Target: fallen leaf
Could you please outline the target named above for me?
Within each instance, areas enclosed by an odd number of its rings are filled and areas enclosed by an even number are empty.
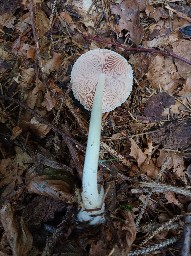
[[[16,17],[9,13],[5,13],[1,15],[0,16],[0,27],[2,30],[4,26],[8,28],[9,28],[13,29],[14,27],[14,22],[16,18]]]
[[[172,59],[161,56],[158,55],[158,56],[152,58],[151,62],[148,69],[147,78],[153,88],[159,90],[160,88],[169,93],[172,93],[177,87],[179,83],[179,79],[180,77],[178,72],[177,71]]]
[[[130,139],[131,145],[131,149],[130,156],[134,157],[135,158],[137,162],[139,167],[144,163],[147,158],[146,154],[145,154],[137,144],[131,137]]]
[[[94,241],[91,245],[90,252],[89,251],[89,256],[103,256],[108,255],[106,248],[105,247],[104,249],[105,245],[104,241],[100,240],[95,242]]]
[[[40,195],[42,196],[35,196],[29,203],[25,208],[22,215],[24,220],[31,225],[31,224],[36,226],[41,224],[41,222],[46,222],[54,219],[56,213],[62,212],[66,208],[66,204],[63,201],[57,200],[54,198],[49,197]],[[31,209],[35,209],[35,210],[31,212]]]
[[[153,178],[154,180],[157,176],[159,172],[159,169],[157,168],[155,159],[152,158],[151,160],[149,156],[141,166],[140,168],[143,174],[144,173],[148,175],[146,176]]]
[[[22,129],[20,127],[16,126],[14,128],[13,126],[12,133],[11,140],[13,140],[17,138],[22,132]]]
[[[21,76],[19,83],[20,88],[27,88],[27,89],[32,87],[32,83],[34,78],[35,72],[34,73],[34,68],[29,68],[27,69],[22,69],[21,71],[20,78]]]
[[[169,204],[174,204],[181,208],[182,205],[181,204],[176,198],[175,195],[175,193],[171,191],[166,192],[164,193],[165,197],[167,200]]]
[[[2,205],[1,212],[1,222],[6,233],[7,238],[8,240],[14,256],[24,256],[29,255],[30,250],[32,249],[33,239],[33,238],[22,218],[16,218],[16,216],[14,216],[14,213],[10,203],[9,203]]]
[[[43,65],[43,69],[46,74],[48,74],[52,71],[59,69],[61,67],[62,55],[62,54],[54,52],[53,55],[52,59],[50,59],[47,61],[44,60],[43,63],[44,63]]]
[[[147,16],[149,16],[151,18],[155,19],[155,21],[159,21],[161,18],[166,19],[169,17],[169,16],[166,10],[162,7],[155,7],[152,5],[147,5],[145,12],[146,12]]]
[[[163,119],[163,115],[162,115],[165,108],[169,107],[174,104],[175,104],[175,99],[171,96],[165,92],[161,92],[151,96],[148,100],[145,106],[144,113],[144,115],[150,119],[152,121],[159,121]]]
[[[134,0],[135,1],[127,1],[123,0],[120,4],[111,5],[111,13],[119,16],[120,18],[118,22],[118,25],[114,25],[114,30],[118,33],[122,31],[122,30],[126,30],[129,31],[130,35],[131,38],[133,42],[138,45],[142,40],[144,31],[142,25],[140,25],[140,21],[139,20],[140,16],[139,7],[138,3]]]
[[[176,176],[182,178],[184,181],[185,179],[185,166],[183,156],[181,153],[171,152],[166,151],[162,150],[161,149],[159,157],[157,159],[157,165],[158,167],[162,167],[164,164],[167,158],[169,158],[170,159],[168,165],[165,165],[167,171],[171,169],[172,167],[174,174],[175,172]]]
[[[44,100],[42,103],[42,106],[46,107],[47,111],[51,111],[55,106],[56,104],[56,100],[55,98],[51,96],[50,91],[47,91],[45,95]]]
[[[191,41],[189,40],[182,39],[177,41],[172,44],[173,48],[173,52],[182,57],[187,59],[191,61],[191,54],[187,54],[190,53],[191,53]],[[182,62],[182,61],[175,59],[175,63],[178,70],[179,75],[184,78],[186,79],[190,77],[191,77],[191,69],[190,65]]]
[[[131,143],[131,150],[130,155],[134,157],[136,160],[140,169],[143,173],[146,173],[149,177],[156,178],[156,177],[158,173],[158,169],[153,159],[150,159],[150,155],[147,156],[136,143],[132,138],[130,139]],[[153,145],[150,145],[150,151],[152,146]]]
[[[25,152],[22,151],[19,147],[15,147],[16,154],[14,158],[1,159],[0,164],[0,188],[4,188],[3,192],[1,196],[4,199],[12,198],[17,196],[17,192],[20,193],[19,188],[17,191],[17,188],[21,187],[23,184],[23,180],[21,176],[22,176],[24,171],[28,166],[30,162],[31,164],[31,159],[29,155]]]
[[[124,223],[122,222],[117,225],[121,225],[116,228],[116,229],[118,236],[120,239],[120,246],[122,247],[121,254],[123,256],[128,255],[128,253],[131,249],[131,247],[136,237],[137,230],[136,227],[134,219],[134,215],[130,212],[129,211],[121,210],[120,213],[126,221]],[[114,225],[116,224],[115,222]]]
[[[46,136],[49,132],[51,128],[48,125],[44,124],[38,122],[34,116],[31,120],[29,126],[30,124],[30,128],[34,133],[42,138]]]
[[[69,25],[71,30],[74,31],[74,30],[76,27],[76,26],[72,18],[68,12],[65,11],[60,13],[60,18]]]
[[[48,177],[44,176],[40,176],[38,177],[34,177],[28,185],[27,187],[29,192],[41,195],[48,196],[61,200],[65,202],[70,203],[72,202],[72,196],[70,192],[71,188],[70,187],[65,181],[59,180],[49,180]]]
[[[49,30],[50,22],[46,15],[45,14],[42,10],[38,9],[35,14],[35,24],[37,33],[39,38],[43,37],[45,33]]]
[[[148,147],[144,150],[144,154],[145,154],[150,157],[151,157],[152,154],[154,149],[152,140],[148,139],[147,142]]]
[[[188,100],[191,96],[191,76],[187,78],[186,82],[183,86],[182,90],[180,91],[178,95],[181,96],[183,97],[181,98],[188,98]]]
[[[15,28],[18,32],[19,30],[20,35],[21,34],[28,29],[32,22],[31,21],[31,17],[29,12],[26,13],[22,16],[20,17],[18,22],[16,23]]]

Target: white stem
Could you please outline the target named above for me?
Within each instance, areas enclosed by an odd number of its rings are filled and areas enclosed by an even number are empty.
[[[83,0],[83,9],[87,12],[91,6],[92,4],[92,0]]]
[[[82,183],[83,188],[82,197],[83,205],[85,209],[93,209],[100,208],[102,204],[103,196],[104,192],[102,187],[100,192],[98,192],[97,177],[98,166],[100,146],[101,129],[102,115],[102,105],[103,93],[105,81],[105,74],[101,74],[99,77],[97,86],[94,98],[91,114],[89,129],[87,146],[84,165]]]

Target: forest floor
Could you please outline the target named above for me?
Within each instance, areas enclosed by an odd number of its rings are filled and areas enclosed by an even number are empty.
[[[0,255],[31,256],[44,255],[89,256],[152,255],[190,255],[191,207],[191,0],[130,0],[126,1],[112,0],[94,1],[88,12],[82,9],[82,1],[73,0],[0,0],[0,207]],[[105,215],[106,223],[99,226],[90,226],[77,223],[76,217],[80,208],[78,197],[80,193],[82,172],[90,114],[74,98],[71,90],[70,77],[72,66],[80,55],[94,48],[106,48],[117,52],[126,58],[134,70],[134,84],[132,93],[126,102],[115,110],[103,115],[99,175],[107,192],[105,198],[106,210]]]

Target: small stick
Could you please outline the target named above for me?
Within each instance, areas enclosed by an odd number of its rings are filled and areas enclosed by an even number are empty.
[[[136,227],[138,228],[139,225],[143,215],[148,204],[149,200],[150,200],[153,193],[153,190],[152,190],[147,194],[144,204],[142,206],[141,211],[138,216],[136,222]],[[160,171],[157,176],[156,181],[157,182],[161,179],[162,175],[165,171],[169,163],[170,159],[170,158],[167,157],[164,162],[160,170]],[[141,184],[143,183],[145,182],[141,182]],[[155,184],[157,184],[156,182]]]
[[[185,19],[190,22],[191,22],[191,18],[187,16],[187,15],[172,8],[168,5],[166,5],[165,8],[173,12],[174,13],[176,13],[178,17]]]
[[[148,237],[140,244],[142,245],[146,244],[146,243],[159,233],[160,233],[160,232],[165,230],[165,231],[173,229],[177,229],[179,228],[179,224],[177,223],[173,223],[175,222],[181,218],[183,216],[179,215],[177,216],[172,219],[171,219],[167,222],[166,222],[159,227],[159,228],[154,230],[149,237]]]
[[[172,244],[173,244],[178,241],[178,238],[177,237],[173,237],[171,238],[166,240],[158,244],[154,244],[153,246],[143,248],[138,250],[132,251],[129,252],[128,256],[132,256],[145,255],[149,253],[157,251]]]
[[[181,194],[185,196],[191,197],[191,193],[190,190],[186,189],[173,186],[159,183],[153,182],[141,182],[139,183],[141,187],[151,188],[153,193],[155,192],[156,193],[163,193],[169,191],[171,191],[177,194]]]
[[[190,256],[191,254],[190,248],[191,240],[191,211],[190,211],[191,209],[188,209],[189,211],[188,215],[185,218],[185,224],[183,232],[183,244],[181,252],[181,256]],[[190,208],[191,208],[191,204],[187,207]]]
[[[37,59],[42,73],[43,75],[44,69],[42,63],[41,57],[40,54],[39,40],[38,36],[36,32],[35,23],[35,11],[34,4],[33,0],[30,0],[29,10],[31,18],[31,22],[33,34],[34,40],[36,47],[36,53]]]
[[[126,47],[126,46],[119,43],[109,42],[108,41],[103,39],[103,38],[97,36],[93,36],[87,35],[82,34],[83,37],[87,40],[95,41],[97,42],[110,44],[117,47],[124,49],[125,51],[132,52],[141,52],[152,53],[156,53],[160,54],[164,56],[169,56],[175,59],[177,59],[181,61],[190,65],[191,65],[191,61],[180,56],[172,52],[170,52],[162,50],[158,50],[151,48],[142,48],[140,47],[136,48],[132,48]]]
[[[106,144],[107,143],[101,142],[101,148],[103,148],[108,152],[114,157],[116,158],[120,161],[125,165],[129,167],[131,166],[131,165],[130,161],[123,156],[124,155],[119,154],[113,149]]]

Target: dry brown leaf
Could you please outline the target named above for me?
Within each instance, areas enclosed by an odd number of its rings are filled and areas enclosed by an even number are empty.
[[[30,157],[27,153],[22,151],[19,147],[15,147],[16,154],[13,160],[13,158],[2,159],[0,162],[0,178],[1,176],[0,183],[0,188],[4,187],[3,193],[2,193],[1,197],[6,199],[15,196],[17,196],[16,191],[17,193],[16,188],[17,186],[21,186],[23,183],[22,175],[24,170],[28,167],[28,165],[31,161]]]
[[[140,11],[144,11],[146,7],[146,2],[148,1],[144,0],[136,0],[137,3]]]
[[[131,143],[131,150],[130,155],[134,157],[136,160],[140,169],[143,173],[146,173],[149,177],[156,178],[156,177],[158,173],[158,169],[156,165],[153,160],[154,159],[150,159],[150,155],[147,157],[146,152],[145,154],[132,138],[130,139]],[[150,145],[150,149],[148,147],[148,151],[147,153],[151,150],[152,152],[152,145]]]
[[[12,208],[10,204],[8,203],[4,205],[3,206],[1,210],[1,222],[6,233],[6,235],[8,240],[14,256],[24,256],[29,255],[30,250],[32,249],[33,239],[33,238],[22,218],[18,219],[14,216],[14,213]]]
[[[46,136],[49,132],[51,128],[48,125],[44,124],[38,122],[35,117],[33,117],[30,122],[30,128],[34,133],[42,138]]]
[[[9,171],[10,173],[10,169],[12,169],[12,159],[10,158],[5,158],[7,159],[2,159],[0,163],[0,171],[1,177],[2,177],[4,178],[0,180],[0,187],[2,187],[10,183],[8,182],[11,182],[12,178],[12,177],[8,175],[10,175]]]
[[[36,30],[39,38],[43,37],[44,34],[49,30],[50,22],[46,15],[45,14],[42,10],[38,9],[36,13],[35,14],[35,20]]]
[[[30,107],[32,109],[34,109],[35,106],[40,107],[42,102],[41,97],[42,93],[44,92],[45,88],[43,84],[40,80],[36,79],[35,84],[35,86],[33,90],[28,92],[27,95],[27,100],[26,98],[27,106]]]
[[[130,139],[131,145],[131,149],[130,156],[134,157],[135,158],[137,162],[139,167],[144,163],[147,158],[146,154],[145,154],[137,144],[131,137]]]
[[[118,236],[120,239],[120,244],[122,248],[121,253],[122,256],[128,255],[128,253],[131,249],[131,247],[136,237],[137,230],[136,227],[134,220],[134,217],[132,213],[124,210],[119,212],[121,213],[121,214],[125,220],[126,221],[122,224],[123,223],[118,224],[118,226],[116,229]]]
[[[44,62],[44,66],[43,69],[46,74],[48,74],[52,71],[59,69],[61,67],[62,55],[62,54],[54,52],[53,55],[52,59],[51,59],[47,61],[42,61]]]
[[[21,80],[19,83],[20,88],[30,88],[32,87],[32,83],[34,78],[34,68],[30,68],[26,69],[22,69],[20,76],[21,76],[21,77],[20,81]]]
[[[3,50],[4,46],[0,46],[0,53],[1,59],[5,60],[9,60],[11,56],[9,52],[4,50],[4,48]]]
[[[172,152],[172,151],[170,152],[162,150],[161,149],[159,157],[157,159],[157,166],[160,167],[163,165],[167,158],[170,158],[170,160],[166,168],[169,170],[172,168],[173,168],[173,171],[176,175],[184,180],[185,180],[185,169],[183,155],[180,153]]]
[[[151,17],[149,18],[153,18],[156,20],[154,21],[159,21],[161,18],[166,19],[169,17],[169,16],[166,10],[162,7],[155,7],[152,5],[147,5],[145,12],[146,12],[147,16]]]
[[[169,107],[173,104],[175,103],[175,99],[171,96],[165,92],[160,92],[156,94],[155,94],[150,97],[146,103],[144,110],[144,115],[150,119],[148,120],[155,121],[159,121],[163,119],[163,116],[165,108]]]
[[[46,107],[47,111],[51,111],[55,106],[56,104],[56,100],[55,98],[51,96],[50,91],[47,91],[45,95],[44,101],[42,102],[42,106]]]
[[[182,98],[190,98],[191,96],[191,75],[188,79],[187,77],[186,83],[184,84],[182,89],[179,93],[180,96],[182,96]]]
[[[165,198],[166,198],[169,204],[174,204],[178,206],[179,207],[181,207],[182,206],[180,202],[176,199],[175,194],[174,192],[170,191],[163,193],[165,194]]]
[[[148,174],[146,175],[152,178],[156,178],[158,174],[159,170],[156,165],[155,160],[156,159],[150,159],[150,158],[149,156],[141,166],[140,168],[142,172]]]
[[[114,25],[114,30],[119,34],[122,30],[126,30],[129,31],[130,35],[131,38],[133,42],[138,45],[142,41],[143,35],[143,28],[140,24],[139,18],[140,18],[139,6],[137,2],[135,0],[127,1],[123,0],[120,4],[111,5],[111,13],[120,16],[119,24],[118,25]]]
[[[40,176],[32,179],[30,183],[29,183],[27,187],[29,192],[41,195],[48,196],[61,200],[65,202],[70,203],[72,202],[72,196],[70,192],[71,190],[69,184],[64,181],[60,180],[49,180],[47,176]]]
[[[13,53],[18,56],[23,56],[21,57],[30,58],[34,56],[32,56],[32,52],[36,51],[35,48],[35,47],[23,42],[20,38],[20,37],[16,39],[12,46],[12,53]]]
[[[63,21],[67,23],[72,31],[74,31],[74,30],[76,27],[75,23],[72,18],[68,12],[65,11],[60,13],[60,17]]]
[[[148,139],[147,142],[148,147],[145,149],[144,154],[145,154],[151,157],[152,153],[153,153],[153,149],[154,149],[152,140]]]
[[[89,251],[89,256],[103,256],[108,255],[108,253],[105,247],[105,242],[103,240],[99,240],[99,241],[94,242],[91,244],[90,253]]]
[[[11,248],[7,239],[6,233],[4,232],[1,238],[0,245],[0,256],[6,256],[10,255],[11,249]]]
[[[15,27],[17,31],[19,31],[20,34],[27,30],[29,26],[30,24],[31,26],[31,17],[29,12],[26,13],[22,16],[20,17],[18,22],[16,23]]]
[[[13,30],[14,26],[14,22],[16,18],[15,16],[14,16],[10,13],[3,13],[5,14],[1,14],[0,17],[0,29],[3,29],[4,26],[8,28],[12,28]]]
[[[20,127],[16,126],[14,128],[13,126],[12,133],[11,140],[13,140],[19,136],[22,132],[22,129]]]
[[[34,61],[36,54],[36,48],[33,46],[29,46],[29,49],[27,51],[27,58],[29,59],[33,59]]]
[[[189,40],[181,39],[183,40],[179,40],[173,43],[173,52],[180,56],[185,58],[191,61],[191,41]],[[186,79],[190,77],[191,77],[191,69],[190,65],[187,64],[182,62],[182,61],[175,59],[175,63],[176,65],[180,76]]]
[[[179,81],[180,76],[176,69],[176,67],[173,62],[172,59],[157,55],[159,56],[157,56],[153,58],[152,59],[148,69],[147,78],[153,88],[158,89],[162,88],[165,91],[169,93],[171,93],[177,88]]]

